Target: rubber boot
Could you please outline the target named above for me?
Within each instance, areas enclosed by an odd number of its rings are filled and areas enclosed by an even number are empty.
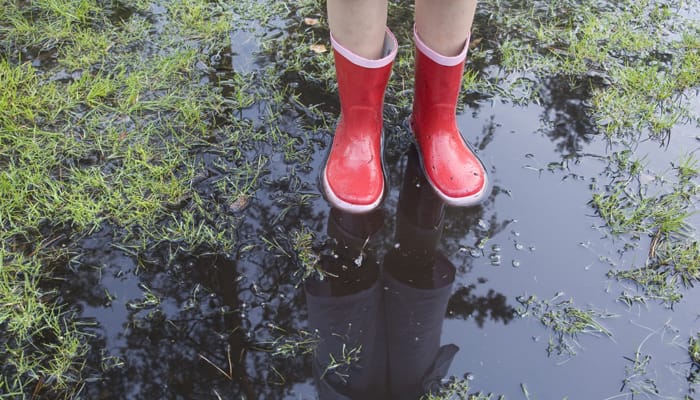
[[[416,59],[414,104],[411,125],[419,151],[422,164],[429,182],[436,192],[445,203],[456,206],[470,206],[479,203],[487,193],[488,181],[485,169],[482,163],[476,156],[458,130],[455,115],[469,40],[467,38],[463,51],[458,56],[446,57],[439,54],[423,43],[414,27],[414,36],[416,44]]]
[[[378,207],[384,195],[385,189],[385,181],[382,166],[382,115],[384,94],[391,71],[391,67],[397,51],[397,42],[392,33],[387,29],[384,46],[384,56],[377,60],[366,59],[355,54],[341,45],[331,36],[334,53],[341,112],[332,145],[322,176],[324,192],[331,205],[345,212],[356,213],[368,212]]]

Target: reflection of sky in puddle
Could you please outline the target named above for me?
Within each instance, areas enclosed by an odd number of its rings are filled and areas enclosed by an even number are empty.
[[[232,45],[232,58],[234,71],[241,74],[247,74],[253,72],[255,69],[255,57],[253,56],[259,49],[259,42],[252,34],[239,30],[235,30],[230,33],[230,38]]]
[[[604,398],[618,394],[628,363],[624,357],[631,357],[651,330],[660,331],[644,344],[643,352],[654,355],[650,369],[663,393],[675,393],[688,387],[682,375],[687,362],[683,339],[697,330],[697,292],[686,290],[684,300],[671,311],[652,302],[646,307],[633,306],[630,310],[615,300],[622,290],[635,290],[605,277],[610,260],[619,268],[629,268],[644,259],[646,239],[642,239],[639,248],[617,255],[624,241],[609,238],[589,204],[591,179],[606,179],[600,174],[607,163],[599,158],[611,153],[603,136],[578,145],[579,160],[570,159],[565,169],[548,168],[563,161],[557,141],[541,129],[541,106],[518,107],[496,101],[472,114],[467,110],[458,117],[459,126],[480,152],[494,180],[494,195],[480,208],[469,209],[447,208],[444,229],[438,248],[458,270],[453,291],[468,288],[468,300],[487,299],[493,293],[504,296],[506,306],[517,308],[516,296],[533,295],[546,300],[563,291],[563,299],[573,298],[577,307],[591,306],[621,315],[600,322],[614,334],[612,338],[579,335],[576,357],[548,357],[545,350],[551,333],[532,317],[504,321],[486,318],[482,325],[473,318],[448,313],[442,328],[442,345],[453,343],[459,347],[448,373],[460,377],[469,372],[473,389],[504,394],[508,398],[521,398],[521,382],[532,394],[542,398]],[[223,364],[227,360],[221,357],[229,330],[241,324],[247,331],[231,335],[238,340],[262,340],[270,335],[258,327],[281,318],[302,329],[307,323],[299,288],[294,290],[286,272],[266,276],[281,264],[266,264],[269,251],[259,243],[259,236],[273,237],[278,227],[270,225],[280,211],[272,200],[292,185],[289,172],[293,165],[272,162],[271,170],[240,228],[242,242],[260,247],[243,255],[231,268],[237,268],[237,277],[226,278],[217,284],[186,261],[176,259],[168,272],[157,272],[158,266],[146,267],[138,277],[162,298],[164,315],[193,332],[170,335],[152,327],[134,331],[134,319],[143,319],[149,312],[126,313],[126,302],[142,299],[143,294],[133,279],[126,281],[105,275],[100,283],[116,297],[109,308],[92,308],[83,315],[97,318],[107,341],[108,355],[124,358],[131,366],[129,375],[141,372],[140,361],[163,355],[149,350],[163,346],[171,352],[145,380],[154,380],[139,390],[152,394],[157,382],[179,379],[176,371],[183,362],[204,370],[189,379],[214,381],[218,391],[224,386],[216,370],[196,358],[199,353]],[[406,155],[388,165],[392,188],[385,203],[385,227],[378,235],[378,256],[390,253],[395,241],[396,209]],[[657,142],[642,143],[638,154],[652,153],[655,166],[664,166],[677,152],[697,145],[692,127],[679,127],[668,149],[660,149]],[[307,210],[282,220],[285,229],[306,225],[312,227],[320,239],[326,236],[328,207],[323,199],[315,199]],[[293,381],[293,394],[286,398],[314,398],[311,371],[302,369]],[[266,354],[252,351],[245,356],[246,373],[259,380],[262,369],[275,364]],[[216,310],[207,308],[210,301],[245,319],[218,325]],[[308,190],[313,191],[316,171],[296,172]],[[124,269],[111,260],[105,260],[105,274]],[[486,238],[482,256],[476,257],[464,249],[475,249]],[[313,153],[312,166],[323,162],[324,149]],[[201,309],[186,310],[184,303],[196,298]],[[502,263],[494,266],[490,254],[497,253]],[[173,386],[168,393],[193,393]],[[676,330],[661,330],[667,322]],[[298,309],[282,307],[288,301]],[[180,345],[164,344],[173,340],[181,341]]]
[[[652,303],[646,308],[636,306],[628,309],[615,301],[622,290],[631,290],[626,285],[605,279],[605,273],[613,267],[600,259],[609,258],[618,269],[630,268],[644,262],[649,239],[642,238],[639,249],[617,255],[625,242],[607,237],[602,223],[588,204],[592,194],[589,187],[592,178],[605,179],[600,173],[606,164],[597,158],[584,156],[576,163],[568,162],[568,171],[547,171],[547,163],[562,159],[552,149],[552,142],[544,135],[536,132],[540,127],[535,107],[523,108],[496,104],[490,112],[482,109],[482,115],[492,116],[499,125],[492,141],[482,153],[489,163],[496,166],[495,179],[510,195],[499,195],[487,211],[500,219],[516,219],[507,229],[491,238],[489,242],[500,244],[504,266],[495,269],[483,260],[475,260],[473,270],[461,278],[465,285],[479,276],[487,279],[488,286],[512,299],[519,295],[535,295],[544,300],[563,290],[565,299],[573,298],[578,307],[589,305],[616,313],[621,317],[601,321],[614,335],[612,339],[581,336],[579,354],[570,359],[547,358],[545,351],[549,334],[535,319],[516,320],[513,324],[488,323],[484,329],[477,329],[474,323],[452,320],[446,321],[445,340],[463,344],[462,348],[474,350],[459,353],[451,372],[458,376],[467,371],[474,374],[474,388],[505,394],[509,398],[519,398],[521,381],[536,395],[548,398],[604,398],[617,394],[623,378],[624,358],[632,355],[650,330],[660,330],[668,320],[682,338],[697,330],[697,293],[690,290],[684,292],[684,300],[670,313],[665,307]],[[675,388],[684,393],[685,378],[668,372],[667,364],[687,362],[687,355],[682,343],[674,342],[675,333],[661,332],[654,339],[647,342],[643,351],[654,355],[653,373],[658,375],[658,383],[663,393],[673,393]],[[662,162],[675,159],[677,152],[697,146],[695,137],[675,136],[668,150],[659,149],[659,143],[649,142],[637,151],[641,157],[646,149]],[[598,136],[590,145],[582,146],[580,154],[606,155],[606,140]],[[524,252],[513,247],[513,231],[518,232],[517,241],[536,244],[536,252]],[[459,122],[462,128],[480,121],[462,115]],[[516,269],[507,267],[510,258],[521,260],[521,266]],[[525,167],[536,164],[545,168],[541,174]],[[568,178],[571,174],[582,176],[583,180]],[[660,151],[664,157],[656,157]]]

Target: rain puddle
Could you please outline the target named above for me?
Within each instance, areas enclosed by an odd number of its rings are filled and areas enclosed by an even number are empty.
[[[112,243],[114,232],[107,224],[78,243],[80,254],[60,266],[62,300],[74,306],[91,337],[82,396],[86,398],[210,399],[417,398],[431,389],[467,382],[471,391],[503,395],[508,399],[562,399],[695,398],[697,367],[688,356],[688,339],[700,332],[700,292],[691,288],[682,290],[683,299],[673,304],[647,298],[637,285],[616,279],[607,272],[634,268],[645,262],[653,238],[643,236],[631,247],[626,239],[612,235],[591,204],[592,189],[606,185],[611,154],[622,149],[594,131],[585,110],[586,96],[554,78],[540,83],[541,102],[520,106],[501,98],[473,99],[458,115],[458,126],[486,164],[493,184],[489,197],[479,207],[453,208],[440,203],[424,179],[404,121],[409,112],[389,103],[385,151],[390,190],[380,210],[366,215],[349,215],[330,209],[320,193],[317,177],[332,137],[328,131],[306,132],[305,127],[319,123],[315,108],[331,116],[337,112],[337,100],[316,92],[316,86],[291,73],[282,78],[301,95],[281,110],[278,126],[303,143],[306,161],[288,160],[272,144],[258,149],[270,158],[252,196],[230,205],[238,223],[234,228],[237,248],[229,253],[207,251],[189,254],[164,245],[140,255]],[[204,83],[225,89],[232,88],[234,75],[259,73],[270,54],[261,45],[260,33],[237,30],[229,34],[234,48],[211,52],[213,71]],[[641,141],[634,146],[635,156],[647,156],[649,170],[662,171],[681,156],[699,148],[697,127],[677,125],[666,142]],[[200,193],[215,193],[217,157],[205,149],[199,155],[209,174],[193,183]],[[234,114],[266,133],[263,101]],[[283,37],[287,21],[281,19],[278,32],[262,32],[268,37]],[[114,13],[120,24],[130,17],[127,9]],[[578,330],[566,333],[567,323],[576,324]],[[38,65],[52,57],[38,55]],[[689,222],[698,227],[697,214]]]

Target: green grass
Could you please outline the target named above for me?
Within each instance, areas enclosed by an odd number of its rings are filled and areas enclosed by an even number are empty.
[[[7,334],[0,338],[0,398],[12,398],[34,393],[52,398],[69,398],[81,390],[86,337],[66,304],[57,303],[51,266],[76,251],[75,240],[107,226],[115,229],[114,246],[135,255],[164,246],[173,257],[180,252],[229,252],[236,247],[237,214],[252,201],[270,163],[268,156],[248,156],[264,148],[282,152],[286,161],[306,165],[314,147],[305,145],[330,131],[337,116],[307,98],[309,92],[335,99],[332,52],[315,53],[310,47],[320,43],[331,49],[322,0],[246,2],[139,0],[128,2],[128,14],[116,15],[121,3],[92,0],[43,0],[28,2],[0,1],[0,157],[0,329]],[[615,5],[565,0],[535,4],[516,1],[492,0],[480,2],[461,101],[501,97],[519,104],[542,103],[540,83],[549,78],[565,79],[574,88],[585,87],[587,108],[597,130],[614,139],[640,137],[640,131],[662,139],[674,123],[698,121],[688,110],[693,89],[700,85],[700,27],[682,17],[682,7],[658,7],[652,1],[624,1]],[[611,159],[611,182],[594,188],[593,205],[614,235],[629,235],[631,241],[651,237],[649,262],[630,271],[611,271],[612,276],[639,282],[647,295],[673,302],[680,299],[679,285],[691,285],[698,280],[698,247],[686,222],[697,199],[697,161],[689,155],[682,156],[665,177],[646,187],[637,183],[646,174],[643,161],[632,161],[629,153]],[[413,67],[411,28],[412,7],[403,2],[391,2],[391,24],[401,44],[387,95],[387,116],[395,121],[406,117],[410,109]],[[537,317],[554,332],[555,342],[582,333],[608,334],[596,320],[606,315],[564,303],[539,305]],[[269,241],[270,249],[293,259],[302,278],[321,273],[312,233],[305,227]],[[230,30],[249,32],[257,38],[265,63],[252,73],[218,69],[214,59],[228,57]],[[277,219],[282,220],[289,210],[306,205],[313,196],[295,185],[295,192],[273,199],[285,209]],[[212,184],[215,193],[200,193],[198,185],[214,169],[222,175]],[[298,134],[287,128],[290,107],[300,115]],[[160,299],[147,289],[137,306],[150,307]],[[280,354],[296,352],[289,343],[279,343]],[[243,118],[244,111],[252,109],[259,119]],[[54,245],[60,238],[68,238],[65,250]],[[164,13],[153,16],[151,6],[160,5]],[[306,25],[305,17],[318,18],[318,24]]]
[[[579,335],[587,335],[612,337],[612,333],[601,324],[598,320],[616,317],[617,316],[605,311],[595,309],[591,307],[583,308],[575,307],[573,299],[561,300],[562,293],[558,293],[552,299],[539,299],[534,296],[521,296],[516,299],[523,305],[517,312],[522,317],[532,317],[537,319],[552,332],[549,338],[547,353],[551,355],[572,357],[577,354],[576,349],[580,347],[576,340]]]
[[[450,377],[445,383],[441,384],[439,388],[432,393],[429,393],[421,397],[421,400],[505,400],[505,396],[497,396],[492,394],[476,393],[470,393],[470,387],[468,379],[458,379],[454,377]]]
[[[695,337],[691,337],[689,340],[688,353],[690,357],[692,362],[699,366],[700,366],[700,333]]]
[[[72,315],[65,312],[51,300],[56,294],[41,288],[39,283],[45,274],[37,258],[22,256],[3,247],[0,251],[0,326],[3,332],[3,337],[0,341],[3,351],[0,356],[3,361],[3,378],[0,382],[0,393],[4,393],[8,396],[40,390],[41,386],[45,386],[55,393],[74,393],[81,385],[81,359],[87,352],[84,335],[72,320]]]
[[[502,69],[501,74],[489,80],[502,88],[501,94],[516,99],[531,99],[538,102],[547,100],[538,98],[538,86],[512,79],[510,75],[560,76],[568,79],[573,87],[582,86],[591,93],[589,114],[595,121],[599,130],[611,137],[638,137],[644,131],[655,137],[663,137],[674,124],[683,121],[697,121],[697,117],[689,112],[690,100],[687,95],[700,84],[700,73],[696,67],[700,51],[700,25],[685,17],[685,7],[691,6],[682,2],[667,2],[663,7],[652,1],[624,1],[613,4],[602,2],[581,2],[569,0],[559,0],[538,5],[517,1],[481,1],[477,19],[483,18],[487,24],[478,25],[474,37],[483,38],[482,44],[472,51],[472,57],[476,63],[497,59]]]
[[[687,221],[695,213],[700,187],[697,183],[698,163],[692,154],[681,155],[666,173],[657,175],[647,169],[643,160],[632,160],[630,150],[613,154],[607,174],[611,179],[604,187],[596,186],[591,203],[613,235],[621,237],[630,244],[638,244],[643,238],[649,240],[646,258],[636,266],[625,270],[611,270],[608,275],[617,279],[631,281],[637,284],[646,296],[672,304],[682,298],[681,287],[692,287],[700,278],[700,249],[697,242],[695,228]]]
[[[75,240],[108,225],[116,228],[115,245],[135,255],[165,245],[173,255],[182,252],[231,251],[236,243],[233,204],[254,194],[267,159],[246,160],[246,147],[265,139],[250,122],[233,114],[260,101],[264,94],[250,77],[229,74],[229,91],[225,96],[220,82],[212,81],[211,56],[231,46],[228,39],[235,6],[202,0],[168,3],[158,21],[148,18],[152,1],[129,2],[129,13],[119,19],[112,13],[119,3],[105,4],[92,0],[44,0],[23,4],[12,1],[0,1],[0,128],[0,327],[4,333],[0,343],[2,370],[0,397],[9,398],[31,394],[56,398],[71,398],[84,383],[81,371],[86,353],[86,338],[67,305],[57,303],[51,266],[57,258],[56,239],[68,237],[67,252],[80,252],[72,247]],[[220,157],[220,201],[203,198],[193,183],[207,171],[199,154],[204,145]],[[149,306],[158,298],[146,291],[138,306]]]

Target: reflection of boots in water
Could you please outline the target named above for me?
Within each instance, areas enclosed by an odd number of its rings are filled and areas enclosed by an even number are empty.
[[[435,387],[446,373],[459,347],[452,344],[440,347],[440,339],[443,321],[455,276],[455,268],[446,257],[435,250],[442,234],[444,214],[444,204],[429,185],[422,172],[415,147],[411,146],[404,180],[399,199],[396,230],[397,246],[384,258],[385,304],[388,356],[389,384],[392,399],[416,399]]]
[[[322,280],[309,280],[305,284],[309,326],[320,336],[313,359],[313,371],[320,399],[385,399],[386,376],[385,371],[386,361],[383,308],[381,304],[382,296],[379,280],[379,267],[372,253],[366,246],[368,238],[382,227],[383,215],[379,210],[368,214],[348,214],[333,208],[329,217],[328,234],[338,242],[334,255],[322,258],[323,268],[332,275]]]

